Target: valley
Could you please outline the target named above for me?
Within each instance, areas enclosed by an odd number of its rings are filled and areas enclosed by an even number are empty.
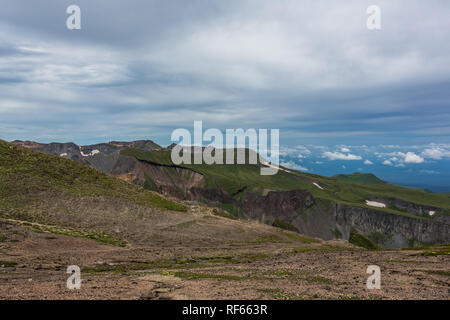
[[[86,164],[106,173],[158,193],[181,200],[196,201],[226,211],[238,218],[251,219],[326,240],[349,240],[352,233],[357,233],[382,248],[401,248],[450,242],[450,199],[445,195],[393,185],[381,180],[370,174],[339,175],[330,178],[291,170],[281,167],[277,174],[272,176],[260,176],[260,167],[266,165],[263,160],[257,164],[227,165],[187,164],[175,165],[170,158],[173,145],[166,148],[159,146],[151,140],[127,142],[113,142],[81,147],[71,143],[61,143],[41,144],[33,142],[13,142],[16,144]],[[246,150],[248,159],[250,150]]]
[[[142,143],[143,149],[118,147],[110,157],[98,147],[94,149],[81,148],[85,156],[72,160],[69,148],[57,146],[55,154],[0,140],[0,299],[316,299],[446,299],[448,295],[450,261],[448,241],[447,198],[391,185],[358,185],[324,177],[281,171],[276,176],[260,178],[258,167],[232,167],[225,169],[210,167],[181,167],[170,165],[162,152],[168,151],[147,143]],[[375,264],[381,267],[382,290],[368,290],[366,268]],[[380,230],[392,230],[394,243],[403,244],[395,236],[414,236],[415,240],[400,248],[383,248],[380,244],[392,241],[386,234],[371,232],[376,226]],[[66,286],[68,275],[66,270],[71,264],[81,267],[81,290],[69,290]],[[363,203],[367,198],[388,204],[386,208],[373,208]],[[437,211],[435,215],[427,216],[430,209]]]

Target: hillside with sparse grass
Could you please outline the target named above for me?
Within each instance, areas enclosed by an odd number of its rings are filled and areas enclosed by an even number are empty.
[[[41,212],[39,208],[50,207],[59,199],[97,199],[112,198],[116,200],[155,209],[166,210],[185,211],[186,209],[183,205],[168,199],[158,193],[148,191],[139,186],[134,185],[106,174],[93,168],[74,161],[21,147],[4,141],[0,141],[0,217],[17,218],[33,221],[46,218],[46,212]]]
[[[171,163],[167,150],[143,152],[139,149],[123,149],[111,173],[107,174],[83,163],[0,141],[0,299],[228,299],[374,299],[423,297],[441,299],[446,296],[445,278],[448,274],[448,245],[426,245],[426,237],[446,233],[445,224],[434,221],[435,217],[415,216],[416,205],[399,198],[387,208],[375,209],[360,203],[358,199],[388,200],[386,194],[407,198],[422,195],[424,203],[435,203],[433,196],[446,198],[446,195],[423,195],[420,191],[388,185],[361,185],[294,171],[284,168],[276,176],[260,176],[260,165],[198,166],[176,166]],[[365,290],[367,261],[403,275],[399,281],[386,281],[386,291],[374,294]],[[66,270],[69,265],[80,266],[83,281],[81,290],[66,290]],[[182,183],[195,199],[181,200],[162,195],[171,192],[170,186],[180,188]],[[414,247],[407,250],[382,250],[401,236],[406,243],[393,243],[399,247]],[[416,275],[427,280],[416,285]],[[380,230],[373,226],[389,226]],[[145,189],[154,188],[158,193]]]
[[[239,190],[245,190],[242,192],[261,191],[265,189],[280,190],[305,189],[312,193],[314,197],[365,207],[365,200],[373,198],[397,198],[420,205],[435,206],[450,212],[450,199],[444,195],[426,192],[419,190],[388,184],[371,174],[353,174],[344,179],[342,174],[331,178],[297,171],[281,167],[276,175],[268,176],[259,175],[261,164],[255,165],[250,164],[240,165],[211,165],[182,164],[177,167],[187,168],[200,173],[205,176],[205,188],[219,188],[232,195],[240,194]],[[153,151],[147,151],[139,149],[124,149],[121,154],[135,157],[139,160],[167,166],[176,166],[171,162],[170,150]],[[406,213],[394,207],[381,210],[403,214]]]
[[[182,211],[187,210],[180,200],[188,200],[208,205],[237,218],[257,220],[273,226],[324,239],[351,239],[351,230],[357,230],[359,234],[383,247],[407,247],[416,244],[424,245],[449,241],[448,222],[450,203],[448,196],[384,183],[373,175],[363,174],[354,174],[350,177],[326,177],[300,172],[283,167],[274,175],[261,175],[261,168],[268,165],[265,161],[254,164],[187,164],[175,165],[171,159],[171,150],[159,147],[150,142],[140,143],[111,143],[80,147],[73,144],[48,144],[27,143],[28,148],[17,145],[1,142],[0,176],[3,182],[0,203],[3,216],[26,221],[58,223],[71,228],[75,221],[86,224],[89,229],[99,218],[103,223],[100,232],[113,230],[112,216],[122,210],[130,211],[130,206],[139,211],[138,206],[156,210]],[[35,145],[52,155],[32,150]],[[92,211],[80,210],[79,206],[94,207]],[[68,151],[62,156],[57,156],[61,150]],[[102,207],[91,203],[102,202]],[[126,216],[129,220],[134,214]]]
[[[130,157],[161,172],[157,180],[146,178],[158,191],[171,193],[168,187],[180,172],[191,172],[201,175],[202,181],[190,189],[185,189],[184,197],[196,199],[225,210],[238,217],[258,219],[275,226],[283,226],[289,230],[296,230],[302,233],[327,239],[336,238],[351,239],[351,230],[356,227],[362,235],[377,241],[377,245],[398,247],[409,246],[413,243],[431,243],[435,241],[449,241],[447,216],[450,211],[450,199],[444,195],[427,192],[420,190],[388,184],[371,174],[355,174],[346,176],[328,177],[305,173],[281,167],[277,174],[265,176],[260,174],[260,170],[264,163],[252,164],[187,164],[175,165],[171,160],[171,150],[166,149],[156,150],[145,150],[133,148],[128,148],[121,151],[121,156]],[[430,234],[438,234],[438,237],[424,236],[414,231],[404,231],[402,224],[416,225],[429,230]],[[348,220],[336,224],[338,215],[344,215]],[[398,240],[398,230],[403,230],[402,240]],[[386,234],[383,239],[373,236],[377,234]],[[347,216],[350,212],[353,217]],[[358,221],[356,226],[353,220]],[[163,179],[160,175],[168,177]]]
[[[358,184],[387,184],[387,182],[380,179],[374,175],[370,173],[364,173],[354,172],[356,173],[348,174],[339,174],[332,177],[339,180],[355,183]]]

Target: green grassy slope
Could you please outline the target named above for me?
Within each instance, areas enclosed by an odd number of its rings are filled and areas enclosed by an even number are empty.
[[[380,179],[374,175],[369,173],[364,173],[354,172],[356,173],[348,174],[341,174],[333,176],[335,179],[354,183],[361,184],[386,184],[388,183]]]
[[[247,164],[243,165],[232,165],[228,164],[220,165],[209,165],[203,164],[199,165],[189,164],[184,164],[180,166],[186,168],[202,173],[205,177],[205,188],[219,188],[224,190],[230,194],[234,194],[246,186],[248,191],[256,191],[264,189],[287,190],[298,188],[307,188],[310,183],[309,179],[305,179],[300,176],[296,176],[280,170],[277,175],[265,176],[260,176],[260,166]],[[173,165],[171,158],[171,151],[166,150],[162,151],[147,151],[140,149],[124,149],[121,153],[125,155],[133,156],[140,160],[165,165]]]
[[[246,187],[245,192],[251,191],[258,192],[264,189],[280,190],[303,189],[309,190],[315,198],[323,199],[365,207],[372,208],[365,205],[365,200],[375,197],[380,198],[396,198],[422,205],[436,206],[450,211],[450,198],[441,194],[436,194],[389,184],[359,184],[334,178],[330,178],[312,174],[304,173],[289,169],[289,173],[281,170],[274,176],[260,176],[260,165],[188,165],[184,164],[180,166],[188,168],[203,174],[206,181],[205,188],[220,188],[232,195]],[[146,151],[138,149],[127,149],[122,151],[122,154],[133,156],[140,160],[165,165],[173,165],[170,156],[171,151]],[[380,209],[381,210],[399,214],[406,214],[393,208]],[[324,190],[319,189],[314,182],[320,185]]]
[[[76,196],[110,196],[133,202],[144,206],[162,209],[184,211],[185,207],[167,199],[156,193],[147,191],[140,187],[126,182],[74,161],[25,148],[0,140],[0,215],[14,217],[19,211],[21,215],[26,215],[25,208],[32,206],[34,201],[39,201],[47,194],[49,199],[59,195],[68,194]]]

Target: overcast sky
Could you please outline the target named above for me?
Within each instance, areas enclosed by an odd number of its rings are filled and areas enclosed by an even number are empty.
[[[176,128],[192,128],[193,120],[203,120],[205,128],[280,128],[281,145],[287,148],[302,145],[333,146],[329,152],[338,152],[336,145],[378,145],[423,146],[421,150],[395,150],[405,154],[410,151],[427,161],[425,151],[433,143],[447,153],[450,131],[450,3],[446,0],[419,1],[363,0],[330,1],[312,0],[254,0],[202,0],[165,1],[107,0],[0,0],[0,138],[7,140],[72,141],[83,144],[113,140],[152,139],[164,145],[169,144],[171,131]],[[368,30],[366,8],[373,3],[381,7],[381,30]],[[66,9],[71,3],[81,7],[81,30],[68,30]]]

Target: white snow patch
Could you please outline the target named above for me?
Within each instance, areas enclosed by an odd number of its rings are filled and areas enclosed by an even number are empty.
[[[262,164],[272,168],[290,173],[292,172],[290,171],[279,167],[279,166],[272,164],[267,161],[261,160],[261,162]]]
[[[320,185],[315,182],[313,182],[313,186],[314,185],[318,188],[322,190],[324,190],[324,188],[320,186]]]
[[[437,212],[433,211],[430,211],[428,212],[430,216],[432,216]]]
[[[366,200],[366,205],[367,205],[380,208],[386,208],[386,204],[379,202],[372,201]]]
[[[64,157],[67,156],[67,153],[62,153],[61,152],[60,157]]]
[[[276,168],[276,169],[290,173],[291,173],[291,171],[281,168],[278,166],[272,164],[268,164],[269,167]]]
[[[80,152],[83,157],[94,156],[96,154],[100,153],[100,151],[96,149],[93,150],[89,153],[88,154],[82,153],[84,152],[80,150]]]

